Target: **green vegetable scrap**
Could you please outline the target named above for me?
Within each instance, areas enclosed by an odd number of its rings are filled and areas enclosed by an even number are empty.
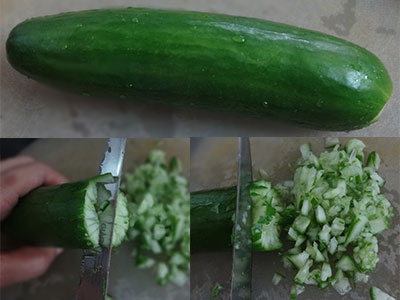
[[[157,281],[161,285],[171,282],[181,286],[187,281],[190,264],[190,203],[187,179],[182,176],[181,163],[177,158],[172,158],[167,166],[164,152],[155,149],[149,155],[145,163],[138,166],[131,172],[125,174],[121,188],[127,197],[130,222],[127,237],[128,241],[135,241],[135,248],[133,254],[137,268],[154,268],[157,273]]]
[[[219,295],[223,288],[219,283],[216,283],[213,289],[212,293],[211,300],[213,300]]]
[[[369,281],[366,272],[374,270],[379,260],[377,235],[389,227],[390,219],[394,214],[391,204],[381,191],[386,181],[378,174],[381,159],[376,152],[371,152],[364,164],[364,143],[356,139],[349,140],[342,150],[337,139],[328,139],[327,149],[318,157],[312,153],[310,143],[300,146],[301,158],[296,169],[293,181],[271,188],[271,183],[265,180],[260,180],[253,183],[251,191],[253,201],[253,244],[257,250],[267,251],[282,248],[280,234],[282,230],[284,239],[295,242],[292,248],[283,252],[282,257],[285,266],[298,270],[294,278],[295,285],[291,288],[290,297],[294,298],[304,291],[304,286],[309,284],[324,288],[330,285],[342,296],[351,290],[351,279],[356,283]],[[381,295],[379,290],[374,288],[374,295]],[[278,282],[282,279],[275,276],[274,282]],[[283,201],[287,197],[290,202]]]

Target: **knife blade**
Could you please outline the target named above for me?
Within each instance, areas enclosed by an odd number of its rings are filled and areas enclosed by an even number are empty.
[[[100,175],[110,173],[117,178],[115,183],[106,184],[105,187],[110,193],[109,201],[113,207],[113,214],[111,223],[102,223],[100,229],[100,239],[101,251],[89,250],[83,250],[83,254],[81,262],[81,273],[79,286],[77,296],[77,300],[100,300],[106,297],[112,246],[113,230],[117,200],[125,148],[126,138],[110,138],[108,140],[103,159],[100,166]]]
[[[239,137],[238,144],[238,177],[237,184],[236,209],[234,230],[233,251],[232,278],[231,285],[231,300],[247,300],[251,299],[252,258],[251,217],[251,199],[249,191],[249,187],[252,180],[252,168],[250,146],[249,138],[245,137]]]

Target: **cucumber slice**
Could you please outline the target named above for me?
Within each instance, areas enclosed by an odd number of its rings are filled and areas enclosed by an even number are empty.
[[[395,298],[389,295],[378,288],[376,287],[371,287],[370,290],[370,296],[372,300],[396,300]]]

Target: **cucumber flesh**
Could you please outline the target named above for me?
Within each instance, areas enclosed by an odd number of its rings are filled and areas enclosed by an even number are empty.
[[[378,288],[376,287],[371,287],[370,290],[370,295],[372,300],[396,300],[395,298],[389,295]]]
[[[100,230],[102,222],[110,222],[112,207],[108,200],[110,193],[103,185],[115,182],[115,178],[109,173],[83,181],[43,187],[35,189],[21,199],[5,222],[4,226],[7,233],[12,237],[26,243],[43,246],[55,246],[67,248],[100,249]],[[128,222],[129,217],[126,213],[126,203],[122,202],[117,208],[115,220],[118,224]],[[114,246],[119,245],[125,236],[127,227],[116,226],[117,232]]]

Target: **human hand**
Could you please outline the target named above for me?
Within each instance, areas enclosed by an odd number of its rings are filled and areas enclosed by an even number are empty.
[[[0,220],[5,219],[12,209],[17,204],[18,199],[39,186],[61,184],[67,182],[66,178],[45,164],[36,161],[32,158],[25,156],[20,156],[9,159],[0,162]],[[45,273],[51,263],[59,253],[63,250],[59,248],[23,247],[9,252],[0,253],[0,287],[28,280],[39,276]]]

